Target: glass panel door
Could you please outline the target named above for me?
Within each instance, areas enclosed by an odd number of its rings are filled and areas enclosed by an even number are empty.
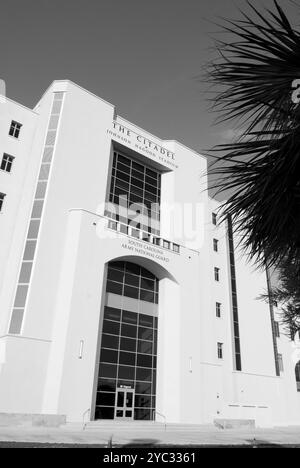
[[[133,413],[134,391],[133,389],[129,389],[117,388],[116,396],[115,415],[115,419],[122,420],[132,420],[134,412]]]

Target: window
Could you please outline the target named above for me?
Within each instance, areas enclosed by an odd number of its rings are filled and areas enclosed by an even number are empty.
[[[6,195],[7,194],[1,193],[0,194],[0,212],[2,211],[3,203],[4,203],[4,199]]]
[[[216,213],[212,213],[212,224],[216,226],[217,224],[217,214]]]
[[[173,250],[174,252],[179,253],[180,251],[180,246],[176,244],[173,244]]]
[[[218,252],[218,245],[219,241],[217,239],[213,239],[213,250],[216,252]]]
[[[274,321],[275,332],[275,336],[278,338],[280,337],[280,333],[279,324],[277,321]]]
[[[297,391],[300,392],[300,361],[296,364],[295,369],[295,375],[296,379]]]
[[[4,153],[3,156],[1,164],[0,169],[7,172],[11,172],[12,165],[14,157],[13,159],[13,157],[9,155]]]
[[[220,269],[216,267],[214,269],[214,275],[215,281],[219,282],[220,280]]]
[[[217,346],[217,351],[218,359],[223,359],[223,343],[219,343],[218,341]]]
[[[221,318],[221,303],[217,302],[216,303],[216,316],[217,318]]]
[[[283,358],[282,354],[278,354],[278,363],[280,372],[284,372],[283,359]]]
[[[167,249],[170,249],[170,242],[165,240],[163,240],[163,247]]]
[[[134,161],[134,160],[115,151],[113,155],[113,163],[111,180],[109,197],[109,201],[117,205],[121,205],[125,208],[129,208],[128,216],[121,220],[121,216],[118,214],[114,216],[113,210],[107,210],[106,215],[110,217],[114,217],[114,220],[123,222],[123,224],[129,224],[136,211],[141,211],[141,223],[136,226],[137,229],[141,229],[150,234],[159,235],[160,226],[159,215],[159,210],[161,194],[161,175],[160,173]],[[138,206],[134,206],[130,209],[132,204],[139,204]]]
[[[17,138],[19,137],[21,126],[22,128],[22,124],[19,123],[15,121],[12,121],[11,124],[9,132],[9,135],[14,137]]]

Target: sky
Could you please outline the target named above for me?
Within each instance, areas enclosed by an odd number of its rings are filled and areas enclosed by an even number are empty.
[[[214,24],[224,18],[240,18],[239,8],[247,9],[246,0],[13,0],[0,0],[0,53],[1,61],[0,78],[5,80],[7,97],[32,108],[54,79],[69,79],[115,105],[118,114],[163,139],[175,139],[200,152],[231,137],[233,130],[228,123],[219,127],[212,124],[217,116],[209,111],[207,85],[203,82],[204,66],[214,55],[214,38],[220,37],[219,28]],[[295,8],[290,0],[280,0],[287,12],[295,17]],[[255,5],[271,7],[272,0],[252,0]]]

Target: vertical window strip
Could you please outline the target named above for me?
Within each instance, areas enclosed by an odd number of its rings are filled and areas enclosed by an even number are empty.
[[[276,328],[274,314],[274,309],[273,305],[272,300],[269,300],[269,306],[271,325],[273,344],[274,358],[275,366],[275,370],[276,376],[280,376],[280,367],[279,362],[278,351],[276,335]],[[266,265],[266,270],[267,286],[269,295],[271,298],[271,281],[269,271]]]
[[[43,209],[45,196],[49,175],[52,157],[53,154],[63,97],[63,93],[54,93],[53,102],[47,132],[42,161],[38,178],[35,195],[32,208],[31,217],[27,234],[17,286],[9,329],[9,334],[20,334],[21,332],[25,308],[35,254],[37,241]]]
[[[238,311],[237,290],[236,285],[236,273],[235,264],[234,245],[233,234],[232,219],[229,215],[227,219],[228,233],[229,256],[230,262],[230,270],[232,305],[233,338],[233,342],[235,361],[235,370],[240,371],[242,370],[241,356],[240,341],[239,322]]]

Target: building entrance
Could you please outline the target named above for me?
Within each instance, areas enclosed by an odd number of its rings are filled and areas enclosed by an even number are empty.
[[[117,388],[116,394],[115,411],[114,420],[133,420],[134,414],[134,390],[132,389]]]

